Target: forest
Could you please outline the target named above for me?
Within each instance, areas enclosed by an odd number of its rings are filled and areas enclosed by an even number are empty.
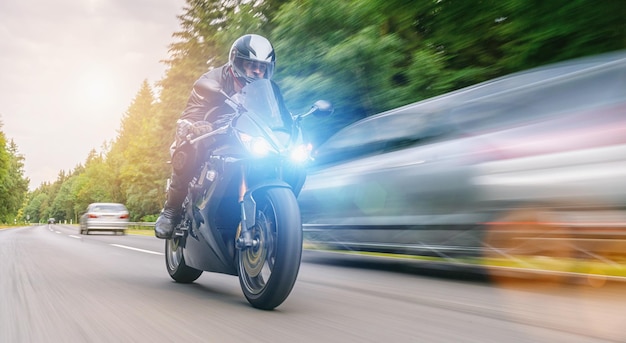
[[[68,170],[60,170],[56,180],[44,183],[29,192],[29,180],[24,174],[24,159],[15,143],[0,130],[0,223],[44,222],[49,217],[76,223],[81,212],[92,202],[117,202],[126,204],[131,214],[131,221],[154,221],[164,203],[166,178],[170,175],[169,147],[173,140],[175,123],[184,107],[194,81],[209,68],[217,67],[227,62],[227,53],[233,41],[247,32],[265,35],[274,45],[278,64],[273,78],[280,86],[290,111],[300,114],[317,99],[325,99],[334,104],[336,114],[324,120],[304,121],[306,132],[315,145],[319,145],[344,126],[377,113],[442,94],[500,76],[546,64],[626,48],[626,0],[366,0],[317,1],[313,0],[187,0],[183,12],[179,17],[179,31],[172,33],[168,59],[161,61],[168,68],[162,79],[152,85],[144,80],[123,116],[116,137],[91,151],[82,163]]]

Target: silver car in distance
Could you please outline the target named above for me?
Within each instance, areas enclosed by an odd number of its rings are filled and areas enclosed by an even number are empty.
[[[88,234],[93,231],[111,231],[117,234],[124,235],[129,223],[129,212],[123,204],[117,203],[93,203],[88,206],[86,211],[80,218],[80,234]]]

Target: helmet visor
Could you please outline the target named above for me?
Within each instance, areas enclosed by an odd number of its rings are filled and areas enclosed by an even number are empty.
[[[273,62],[268,62],[249,59],[241,57],[236,57],[234,63],[234,68],[239,77],[244,78],[248,83],[254,80],[259,79],[271,79],[273,72]]]
[[[268,67],[268,63],[266,62],[252,61],[248,60],[244,60],[242,64],[245,71],[248,72],[259,72],[264,74],[267,71]]]

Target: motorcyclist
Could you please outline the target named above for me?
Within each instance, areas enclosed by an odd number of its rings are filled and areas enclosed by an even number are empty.
[[[222,95],[212,91],[210,85],[214,80],[219,82],[223,91],[230,96],[238,92],[247,84],[257,79],[271,79],[275,65],[275,54],[272,44],[264,37],[254,34],[246,34],[235,41],[230,49],[228,62],[222,66],[211,70],[200,77],[194,84],[186,107],[177,122],[176,139],[176,145],[172,158],[172,170],[171,181],[164,206],[156,222],[155,229],[155,236],[159,238],[171,238],[175,227],[181,219],[182,204],[187,194],[188,185],[192,178],[196,161],[196,152],[190,144],[181,144],[190,134],[197,136],[211,131],[214,124],[224,115],[233,111],[224,103]],[[184,153],[176,153],[184,149]]]

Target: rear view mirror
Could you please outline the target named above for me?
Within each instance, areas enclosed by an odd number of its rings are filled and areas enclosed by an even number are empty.
[[[327,117],[333,113],[334,109],[331,103],[327,101],[323,100],[317,100],[311,107],[307,112],[299,115],[295,116],[296,120],[300,120],[312,114],[318,117]]]
[[[319,100],[314,103],[313,107],[314,111],[313,114],[319,117],[326,117],[330,115],[334,112],[334,109],[331,103],[327,101],[323,100]]]

